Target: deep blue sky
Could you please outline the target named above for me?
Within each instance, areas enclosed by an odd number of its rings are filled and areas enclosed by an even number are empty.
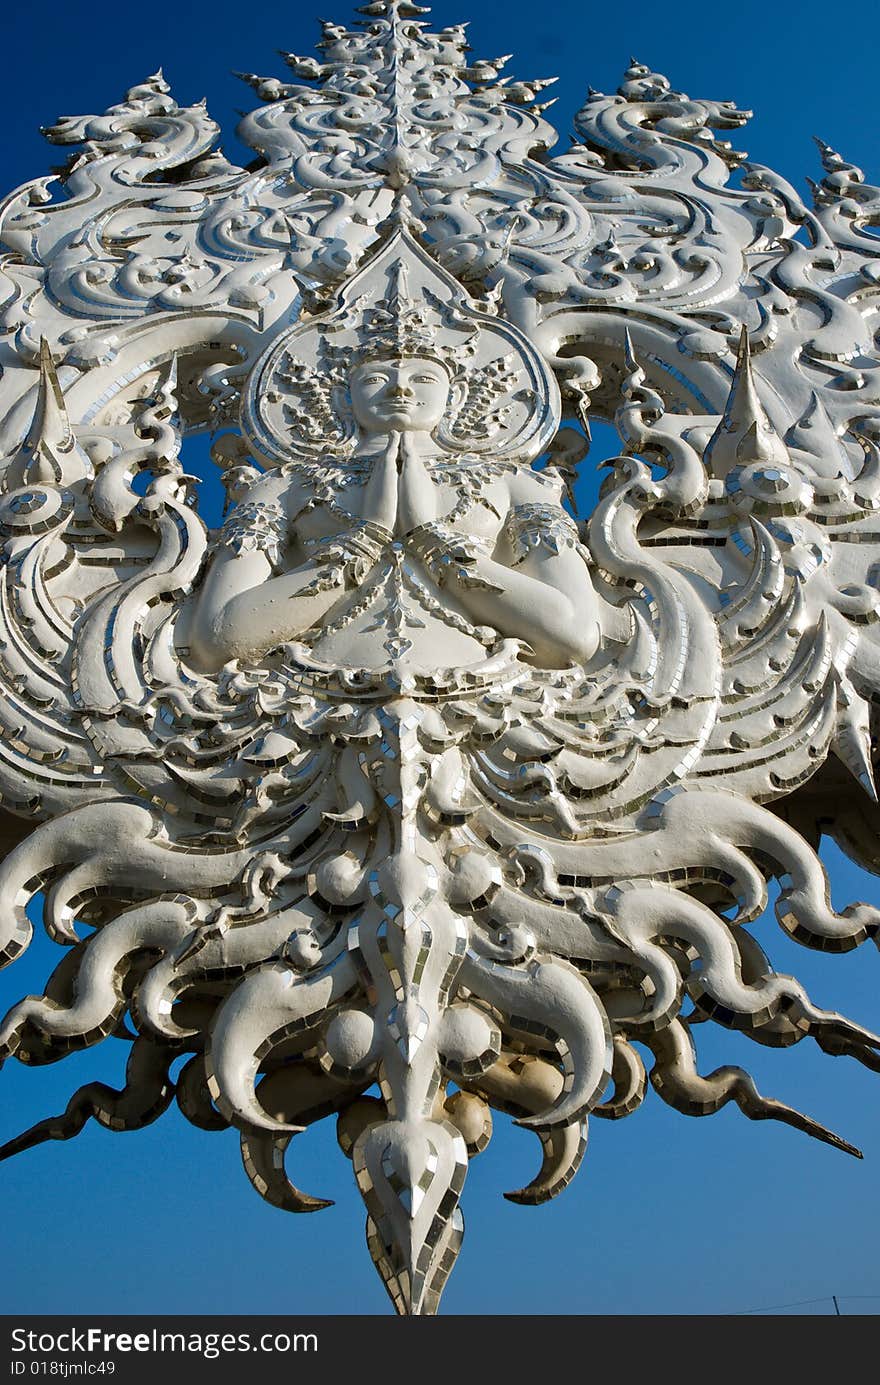
[[[880,1169],[880,1077],[804,1045],[778,1053],[705,1025],[698,1031],[706,1070],[722,1060],[747,1064],[765,1092],[806,1110],[866,1150],[862,1164],[783,1127],[748,1122],[735,1108],[703,1121],[677,1116],[650,1093],[641,1111],[619,1123],[593,1121],[587,1159],[573,1186],[545,1209],[516,1208],[500,1192],[527,1181],[538,1164],[536,1139],[498,1117],[494,1142],[471,1166],[463,1200],[467,1227],[464,1250],[443,1299],[446,1313],[725,1313],[813,1299],[801,1312],[831,1312],[830,1294],[839,1294],[844,1312],[877,1312],[879,1297],[877,1176]],[[0,1312],[385,1313],[388,1305],[363,1243],[363,1208],[329,1122],[295,1141],[289,1162],[299,1185],[337,1200],[334,1209],[297,1219],[270,1208],[251,1190],[240,1167],[235,1134],[208,1135],[190,1128],[173,1110],[147,1131],[115,1137],[91,1124],[74,1142],[46,1146],[0,1166],[5,1245],[0,1264]],[[804,174],[819,175],[813,132],[876,175],[874,65],[850,18],[835,29],[835,11],[812,0],[795,7],[741,0],[730,5],[632,3],[616,7],[550,0],[540,3],[442,0],[432,11],[438,27],[469,18],[475,56],[515,53],[509,72],[524,77],[559,75],[557,106],[548,113],[564,137],[588,84],[607,92],[616,88],[631,52],[692,95],[735,100],[757,116],[733,141],[802,187]],[[0,162],[0,192],[48,170],[60,157],[36,132],[59,115],[101,111],[161,64],[181,103],[205,97],[226,132],[225,151],[236,159],[235,109],[250,108],[252,93],[229,75],[231,68],[283,75],[277,47],[309,54],[319,31],[313,12],[344,22],[352,15],[342,0],[317,7],[254,0],[248,5],[96,7],[78,0],[48,0],[40,6],[15,5],[3,20],[8,57],[0,99],[7,132]],[[844,958],[816,956],[786,941],[770,918],[758,930],[778,969],[800,975],[817,1002],[878,1028],[880,961],[867,947]],[[74,1086],[95,1077],[117,1081],[125,1054],[113,1040],[44,1070],[8,1063],[0,1075],[0,1139],[63,1107]],[[28,990],[40,990],[54,949],[43,940],[0,977],[0,1012]],[[858,898],[880,903],[879,881],[855,870],[832,848],[827,852],[837,907]]]

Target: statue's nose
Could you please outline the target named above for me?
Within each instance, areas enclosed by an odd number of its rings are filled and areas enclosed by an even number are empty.
[[[409,398],[412,392],[406,382],[398,381],[391,384],[389,392],[392,398]]]

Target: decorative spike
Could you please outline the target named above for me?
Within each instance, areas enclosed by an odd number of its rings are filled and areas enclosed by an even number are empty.
[[[627,369],[631,374],[637,372],[640,368],[634,350],[630,333],[628,326],[624,326],[624,358]]]
[[[839,477],[850,479],[853,468],[845,450],[818,393],[813,390],[808,404],[800,418],[786,433],[785,441],[793,453],[800,453],[809,459],[809,467],[819,475],[833,479]]]
[[[30,446],[35,447],[42,443],[67,452],[74,446],[74,439],[51,351],[47,340],[43,337],[40,344],[40,384],[37,404],[32,425],[27,440]]]
[[[53,485],[68,485],[89,474],[91,469],[87,459],[77,446],[48,342],[42,337],[40,348],[40,378],[33,420],[24,442],[9,466],[5,479],[5,488],[9,490],[32,484]]]
[[[764,462],[775,465],[789,465],[790,458],[784,443],[771,423],[760,401],[752,372],[748,331],[744,324],[741,330],[736,365],[730,390],[721,419],[705,450],[704,462],[714,475],[722,477],[735,467],[753,462]]]
[[[0,1146],[0,1162],[37,1146],[46,1141],[57,1140],[65,1141],[79,1134],[93,1111],[81,1102],[79,1092],[77,1092],[60,1115],[49,1117],[38,1122]]]
[[[745,1115],[754,1120],[771,1119],[788,1125],[817,1140],[826,1144],[859,1160],[863,1159],[863,1153],[859,1148],[809,1116],[773,1098],[764,1098],[756,1090],[752,1096],[745,1096],[739,1099],[739,1105]]]
[[[832,749],[839,760],[853,776],[873,802],[878,802],[871,757],[870,709],[868,703],[856,690],[848,678],[841,678],[838,689],[838,706],[837,733],[832,743]]]

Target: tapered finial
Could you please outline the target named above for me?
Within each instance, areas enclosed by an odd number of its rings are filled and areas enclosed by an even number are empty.
[[[784,465],[790,461],[787,449],[772,424],[759,398],[752,368],[748,329],[743,324],[740,335],[736,365],[730,390],[720,422],[704,453],[704,462],[713,475],[722,477],[735,467],[755,462]]]
[[[28,485],[68,485],[90,473],[89,461],[77,446],[48,342],[42,337],[40,349],[40,377],[32,422],[24,442],[10,463],[5,483],[8,490]]]

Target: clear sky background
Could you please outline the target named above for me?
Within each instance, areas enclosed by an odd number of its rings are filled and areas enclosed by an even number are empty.
[[[471,1164],[464,1195],[466,1242],[443,1299],[446,1314],[726,1314],[808,1300],[794,1312],[829,1313],[836,1293],[843,1313],[880,1311],[878,1176],[880,1169],[880,1078],[846,1059],[829,1059],[807,1041],[788,1051],[767,1050],[709,1024],[697,1030],[705,1072],[721,1061],[748,1065],[764,1092],[805,1110],[865,1149],[863,1164],[784,1127],[748,1121],[733,1107],[702,1121],[676,1115],[651,1092],[640,1110],[620,1123],[593,1120],[584,1168],[560,1199],[538,1210],[510,1205],[500,1194],[529,1180],[539,1163],[537,1139],[498,1116],[490,1149]],[[73,1142],[50,1144],[0,1165],[3,1250],[0,1256],[0,1313],[385,1313],[390,1307],[363,1242],[364,1208],[329,1121],[293,1141],[288,1167],[299,1186],[337,1201],[327,1212],[293,1218],[262,1203],[240,1169],[236,1134],[197,1132],[173,1109],[146,1131],[114,1136],[92,1123]],[[436,27],[469,19],[475,57],[514,53],[508,72],[519,77],[560,76],[549,116],[565,140],[588,85],[613,92],[632,53],[693,96],[733,100],[757,114],[732,140],[803,188],[805,175],[821,176],[810,134],[818,134],[876,178],[876,38],[867,19],[808,0],[798,7],[748,0],[729,5],[629,3],[625,6],[526,0],[442,0],[432,10]],[[7,48],[0,102],[6,133],[0,157],[0,193],[47,171],[64,156],[41,140],[37,129],[62,115],[102,111],[161,64],[181,104],[206,96],[230,158],[248,159],[233,136],[238,112],[254,105],[253,93],[230,75],[232,69],[284,75],[278,47],[308,55],[319,36],[316,13],[344,23],[353,17],[345,1],[279,3],[98,7],[79,0],[47,0],[41,5],[15,4],[3,18]],[[787,941],[770,916],[756,930],[778,970],[799,975],[818,1003],[880,1028],[880,960],[869,946],[845,957],[815,955]],[[112,1040],[58,1064],[32,1070],[10,1061],[0,1074],[0,1140],[62,1108],[76,1085],[94,1078],[119,1083],[127,1046]],[[40,991],[58,950],[42,939],[0,977],[0,1014],[27,991]],[[835,906],[859,899],[880,903],[880,883],[827,849]]]

